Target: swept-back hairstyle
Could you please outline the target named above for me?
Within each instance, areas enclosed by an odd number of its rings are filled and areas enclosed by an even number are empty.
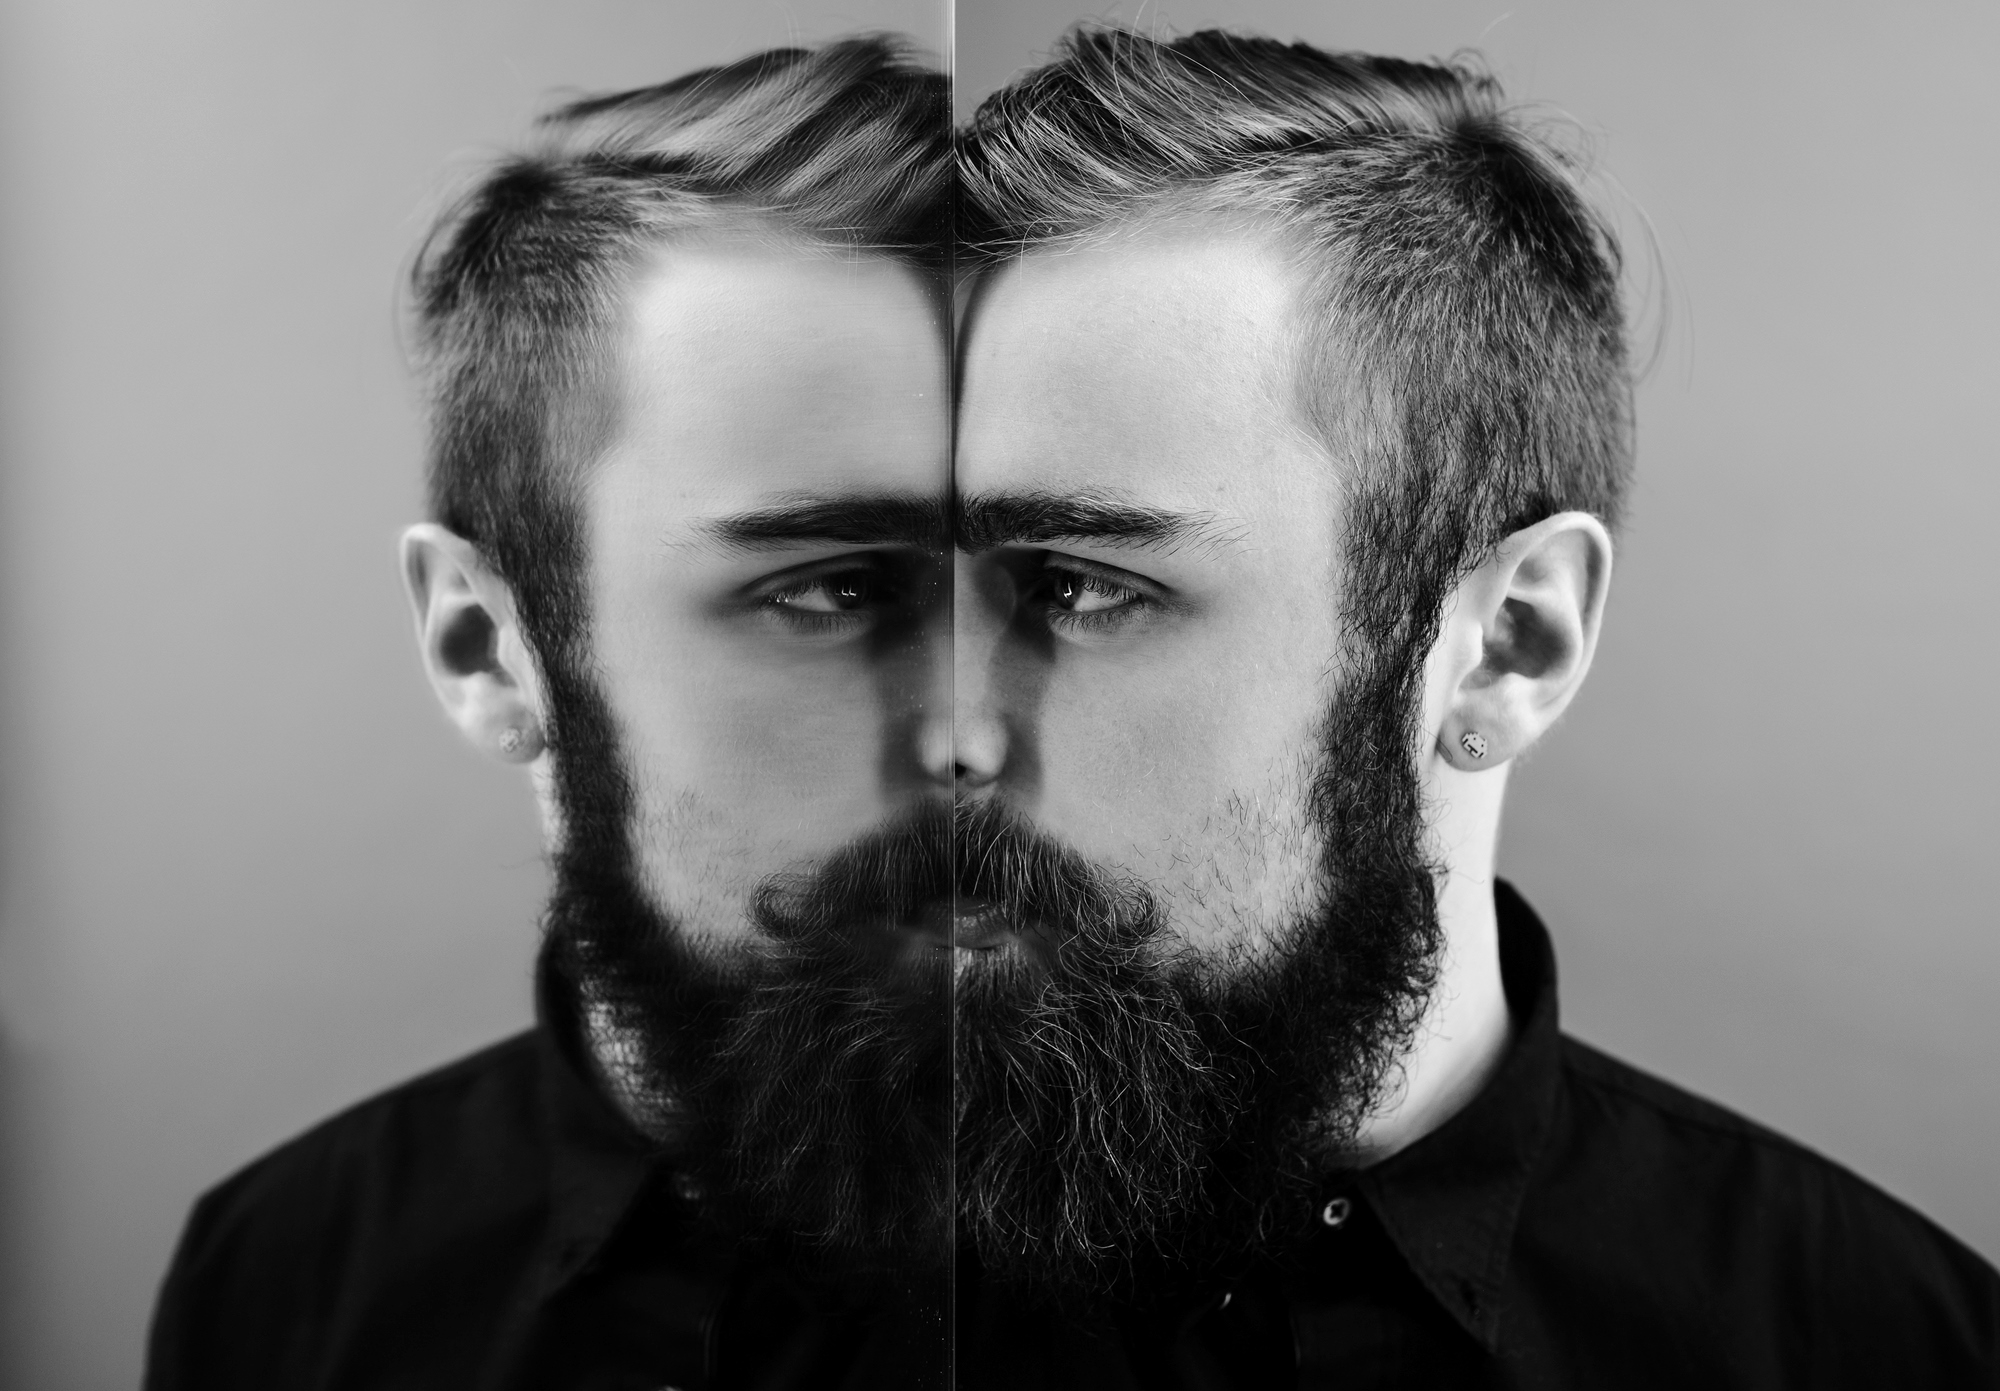
[[[615,720],[592,679],[581,478],[614,424],[609,383],[621,297],[636,263],[679,237],[720,230],[784,236],[901,259],[921,271],[940,271],[950,258],[951,145],[947,80],[890,37],[860,37],[812,50],[775,50],[654,87],[577,102],[546,117],[537,149],[499,164],[438,222],[420,252],[412,275],[415,348],[432,407],[428,489],[433,517],[470,542],[508,584],[546,685],[546,731],[565,828],[556,874],[566,893],[617,893],[630,875],[630,787],[621,769]],[[573,975],[575,943],[551,935],[554,976]],[[575,1001],[552,992],[559,1034]]]
[[[1053,60],[985,101],[961,138],[962,231],[988,263],[1181,218],[1213,216],[1269,232],[1289,251],[1298,277],[1293,356],[1301,421],[1328,449],[1347,484],[1349,619],[1379,641],[1433,636],[1440,604],[1459,574],[1511,531],[1561,510],[1582,509],[1616,525],[1630,468],[1629,387],[1615,239],[1581,195],[1573,162],[1506,109],[1497,82],[1466,66],[1419,64],[1208,30],[1165,43],[1117,27],[1084,27],[1068,35]]]
[[[529,635],[547,661],[583,620],[575,591],[582,548],[576,506],[580,471],[604,439],[611,332],[628,275],[637,260],[680,237],[731,224],[889,256],[935,271],[949,258],[950,131],[947,79],[922,65],[894,38],[868,35],[813,49],[773,50],[657,86],[575,102],[542,119],[535,149],[500,163],[439,220],[421,250],[412,274],[415,353],[430,399],[429,498],[434,518],[472,542],[513,588]]]

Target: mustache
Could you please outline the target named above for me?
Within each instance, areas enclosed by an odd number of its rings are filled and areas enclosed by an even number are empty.
[[[803,872],[775,875],[757,888],[750,910],[758,926],[777,942],[794,945],[845,942],[889,928],[915,929],[956,904],[975,904],[1003,915],[1018,931],[1042,933],[1058,940],[1151,935],[1160,919],[1151,895],[1141,885],[1116,879],[1012,809],[989,801],[957,804],[925,803],[914,807]]]

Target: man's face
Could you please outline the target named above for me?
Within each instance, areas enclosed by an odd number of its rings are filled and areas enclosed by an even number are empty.
[[[649,895],[693,939],[712,947],[745,941],[754,891],[769,876],[801,870],[944,786],[927,777],[920,755],[927,739],[944,748],[949,710],[929,698],[949,641],[934,541],[882,514],[855,532],[857,504],[881,498],[937,508],[947,483],[946,348],[938,309],[912,273],[884,259],[744,247],[669,250],[636,279],[627,304],[616,439],[594,470],[587,496],[590,613],[598,686],[615,719],[634,801],[633,854]]]
[[[966,328],[955,481],[962,504],[956,594],[954,719],[961,803],[1002,812],[1018,827],[1026,881],[1093,883],[1077,912],[1017,915],[1030,971],[976,962],[959,976],[955,1171],[960,1221],[1007,1276],[1085,1294],[1123,1277],[1169,1280],[1289,1236],[1312,1171],[1342,1159],[1428,998],[1439,942],[1410,754],[1418,655],[1350,631],[1341,595],[1344,566],[1338,468],[1293,422],[1289,274],[1273,250],[1247,237],[1147,235],[1085,250],[1033,252],[987,283]]]
[[[1287,310],[1291,288],[1275,253],[1247,239],[1155,236],[1080,251],[1032,253],[984,286],[966,343],[956,476],[975,553],[960,556],[956,593],[955,728],[967,795],[1001,800],[1090,861],[1142,880],[1159,900],[1180,943],[1205,957],[1260,956],[1278,931],[1321,905],[1320,840],[1305,801],[1334,687],[1340,508],[1334,467],[1291,422]]]
[[[1403,736],[1407,662],[1368,660],[1338,676],[1338,499],[1330,465],[1288,422],[1284,274],[1253,244],[1192,241],[1029,258],[994,282],[969,328],[957,479],[957,578],[949,614],[934,582],[944,440],[941,346],[923,296],[886,266],[683,255],[639,286],[630,320],[623,427],[588,494],[595,672],[561,672],[565,813],[576,817],[551,908],[551,959],[585,1008],[597,1053],[637,1108],[764,1225],[859,1251],[936,1249],[955,1224],[1006,1278],[1101,1290],[1107,1261],[1258,1242],[1285,1221],[1307,1152],[1324,1156],[1351,1136],[1426,989],[1435,941],[1427,875],[1388,760],[1340,760],[1340,747],[1391,748]],[[940,905],[958,906],[956,997],[932,926]]]

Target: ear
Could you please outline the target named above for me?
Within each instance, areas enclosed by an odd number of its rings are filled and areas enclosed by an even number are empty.
[[[1431,684],[1437,695],[1436,752],[1454,768],[1473,772],[1504,765],[1534,745],[1568,706],[1587,674],[1597,643],[1612,569],[1612,544],[1603,523],[1585,512],[1563,512],[1510,535],[1458,588],[1447,612]]]
[[[445,712],[477,748],[507,763],[530,764],[545,750],[545,728],[538,670],[517,622],[511,592],[467,540],[434,523],[411,526],[401,539],[402,569],[414,613],[420,652],[427,674]]]

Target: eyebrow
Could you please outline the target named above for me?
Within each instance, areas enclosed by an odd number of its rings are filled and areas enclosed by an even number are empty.
[[[1209,512],[1174,512],[1123,502],[1106,494],[1037,492],[986,494],[958,500],[949,510],[940,498],[901,494],[794,498],[768,507],[695,523],[695,539],[733,551],[765,551],[820,544],[942,548],[948,527],[957,549],[973,554],[1001,546],[1066,541],[1088,541],[1155,548],[1228,545],[1240,539],[1240,533]]]
[[[698,538],[736,552],[770,550],[817,544],[884,545],[942,548],[947,526],[944,503],[939,498],[892,494],[861,496],[801,497],[757,510],[699,522],[695,529]]]
[[[1190,544],[1210,546],[1228,545],[1240,540],[1240,531],[1211,513],[1167,511],[1126,503],[1104,494],[1033,492],[1017,494],[985,494],[961,500],[955,511],[954,539],[958,550],[976,552],[1010,544],[1030,544],[1054,541],[1092,541],[1158,548],[1175,548]]]

